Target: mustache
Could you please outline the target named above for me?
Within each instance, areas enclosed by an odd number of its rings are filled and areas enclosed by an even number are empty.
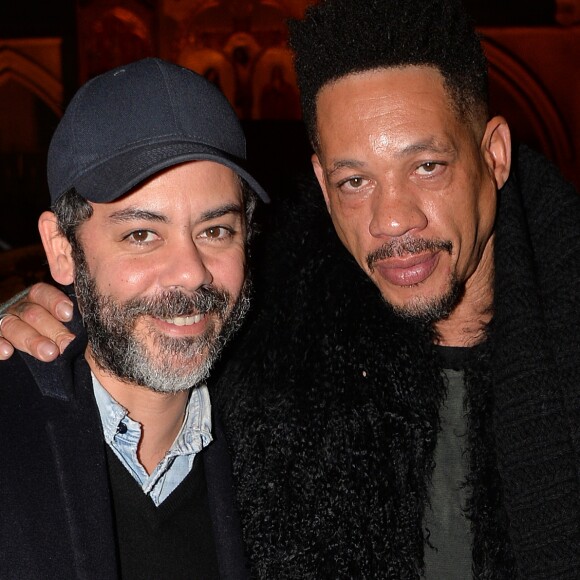
[[[399,239],[388,242],[376,250],[368,254],[366,260],[368,268],[372,273],[375,263],[384,259],[394,257],[400,257],[411,254],[416,254],[428,251],[445,251],[451,254],[453,246],[451,241],[433,239],[411,238]]]
[[[224,315],[227,310],[231,299],[229,293],[209,286],[200,288],[193,293],[187,293],[180,290],[170,290],[154,296],[137,298],[130,300],[124,304],[124,310],[131,317],[146,315],[158,318],[170,318],[186,316],[197,314],[213,314]]]

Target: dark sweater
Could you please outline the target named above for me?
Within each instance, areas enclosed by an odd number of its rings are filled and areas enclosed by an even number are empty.
[[[166,578],[211,580],[219,578],[211,521],[209,515],[204,467],[199,455],[195,458],[192,470],[170,496],[157,507],[145,494],[111,449],[107,445],[107,459],[113,498],[113,508],[116,526],[116,537],[122,580],[138,580]]]

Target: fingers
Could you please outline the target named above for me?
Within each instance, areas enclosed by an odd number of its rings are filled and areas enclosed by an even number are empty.
[[[0,316],[0,360],[7,360],[14,353],[14,349],[10,342],[4,339],[2,335],[2,325],[7,317],[12,316],[3,312]]]
[[[4,339],[0,337],[0,360],[6,360],[11,357],[14,351],[14,350],[12,346],[9,342]]]
[[[73,313],[73,305],[70,299],[62,291],[51,285],[44,283],[39,283],[34,285],[30,288],[26,302],[32,302],[41,306],[50,313],[57,319],[64,322],[71,321]],[[13,306],[17,306],[25,302],[19,302]],[[13,312],[12,307],[6,312]]]
[[[49,361],[53,360],[62,353],[74,337],[60,321],[69,320],[72,316],[72,303],[62,292],[55,288],[46,284],[38,284],[33,286],[27,296],[16,302],[6,309],[6,315],[0,322],[0,360],[5,360],[13,354],[14,349],[21,350],[42,361]]]
[[[51,340],[39,334],[30,327],[24,323],[18,322],[19,318],[10,316],[12,322],[4,324],[2,329],[8,328],[7,332],[10,339],[5,338],[4,336],[0,337],[0,360],[6,360],[12,356],[15,350],[13,343],[18,349],[28,353],[40,360],[47,362],[53,360],[60,354],[59,347]]]
[[[74,337],[65,327],[40,306],[33,304],[27,304],[21,308],[22,320],[19,316],[10,314],[3,319],[1,324],[2,340],[0,347],[0,357],[4,360],[10,357],[13,352],[13,348],[23,351],[42,361],[50,361],[55,359],[70,343]],[[35,327],[42,328],[41,333],[37,331]]]

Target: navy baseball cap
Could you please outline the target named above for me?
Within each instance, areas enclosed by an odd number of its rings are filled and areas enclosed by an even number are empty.
[[[193,71],[156,58],[147,58],[109,71],[90,80],[79,89],[68,106],[51,140],[47,164],[48,182],[52,204],[73,187],[85,199],[97,203],[111,202],[127,193],[142,182],[164,169],[190,160],[210,160],[227,166],[243,178],[262,200],[269,201],[267,194],[246,168],[246,140],[238,119],[226,98],[217,87]]]

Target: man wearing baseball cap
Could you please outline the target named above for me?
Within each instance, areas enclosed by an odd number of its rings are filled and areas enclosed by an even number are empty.
[[[72,99],[52,139],[48,159],[48,176],[52,211],[41,214],[39,228],[53,279],[74,293],[78,309],[69,328],[78,336],[61,358],[46,365],[22,353],[0,367],[0,444],[3,461],[0,473],[0,576],[24,578],[244,578],[247,574],[233,497],[226,445],[204,381],[223,344],[239,324],[247,308],[246,251],[256,194],[267,202],[267,196],[245,167],[245,139],[237,118],[221,92],[197,74],[158,59],[146,59],[108,72],[86,83]]]

